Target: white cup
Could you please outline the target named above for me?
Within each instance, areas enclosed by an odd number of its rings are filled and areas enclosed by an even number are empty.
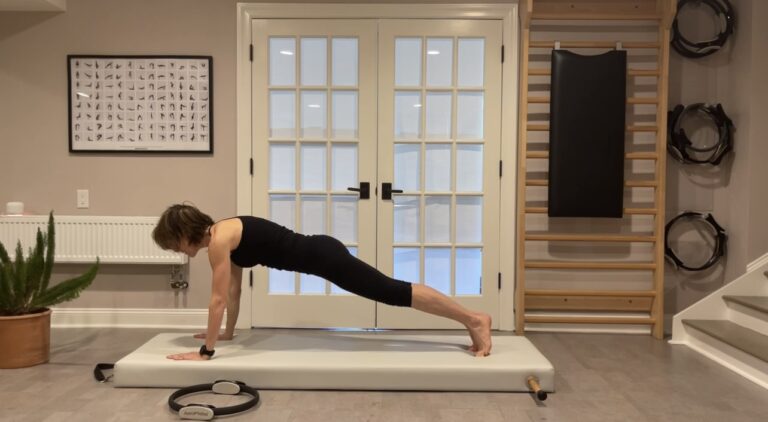
[[[11,215],[19,215],[23,214],[24,210],[24,203],[22,202],[8,202],[6,205],[6,214]]]

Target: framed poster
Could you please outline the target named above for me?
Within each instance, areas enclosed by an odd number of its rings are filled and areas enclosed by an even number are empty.
[[[166,152],[213,153],[212,86],[212,56],[132,56],[68,55],[69,152]]]

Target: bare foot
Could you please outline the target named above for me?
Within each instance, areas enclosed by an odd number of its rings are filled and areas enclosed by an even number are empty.
[[[475,316],[472,321],[467,327],[473,343],[469,350],[475,354],[475,356],[480,357],[488,356],[492,347],[491,334],[491,317],[487,314],[478,312]]]

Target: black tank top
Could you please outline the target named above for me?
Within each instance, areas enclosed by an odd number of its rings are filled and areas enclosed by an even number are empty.
[[[294,232],[283,226],[262,218],[251,216],[238,216],[243,226],[240,243],[230,254],[231,262],[240,267],[251,267],[259,265],[285,270],[293,270],[294,265],[291,265],[291,257],[295,254],[300,242],[306,236]]]

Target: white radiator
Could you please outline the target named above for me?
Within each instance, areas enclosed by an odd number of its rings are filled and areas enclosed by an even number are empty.
[[[55,260],[59,263],[92,263],[98,257],[102,263],[121,264],[125,263],[138,264],[186,264],[188,256],[160,249],[153,241],[151,233],[159,217],[107,216],[66,216],[54,215],[55,227]],[[42,216],[0,216],[0,240],[13,260],[17,243],[20,239],[24,254],[27,254],[30,247],[34,247],[38,227],[45,235],[47,228],[48,215]]]

